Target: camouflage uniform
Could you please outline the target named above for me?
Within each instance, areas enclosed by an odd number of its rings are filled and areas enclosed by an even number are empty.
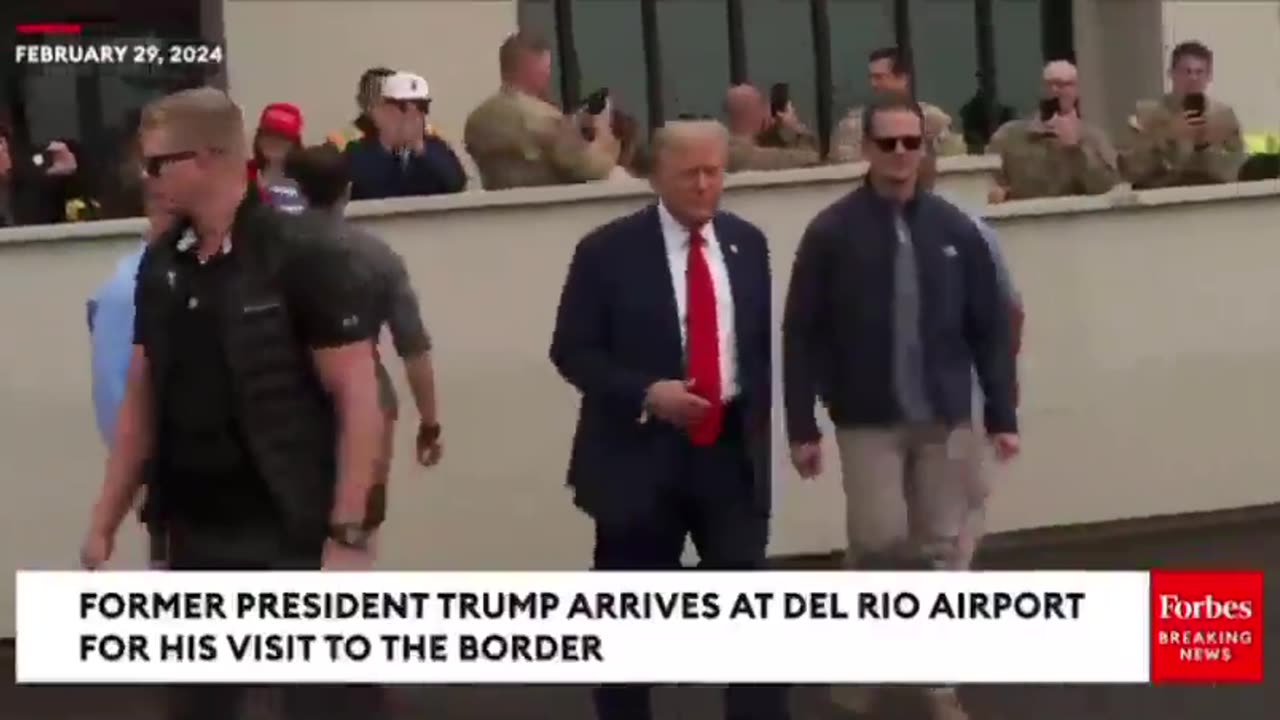
[[[554,106],[529,94],[504,88],[480,104],[467,119],[464,134],[465,146],[475,162],[485,188],[492,189],[588,182],[608,178],[616,163],[616,153],[599,144],[587,143],[573,122]]]
[[[1076,195],[1097,195],[1106,193],[1119,182],[1116,151],[1102,130],[1081,122],[1079,144],[1073,147],[1063,147],[1056,141],[1052,130],[1038,116],[1011,121],[1001,126],[993,136],[987,149],[988,154],[999,154],[1002,163],[996,178],[996,183],[1008,190],[1007,200]]]
[[[810,133],[777,128],[768,133],[769,145],[763,145],[754,137],[734,135],[730,138],[727,171],[732,172],[758,170],[778,170],[813,166],[821,163],[821,159],[816,138]]]
[[[1129,120],[1131,133],[1128,145],[1120,154],[1120,167],[1125,177],[1138,189],[1235,182],[1246,157],[1239,121],[1230,105],[1208,99],[1205,114],[1205,124],[1210,142],[1206,147],[1196,150],[1192,140],[1176,137],[1174,119],[1183,112],[1181,100],[1173,94],[1168,94],[1158,100],[1141,100]]]
[[[924,134],[932,146],[935,154],[939,157],[962,155],[966,154],[967,150],[962,136],[951,131],[952,118],[937,106],[921,102],[920,106],[924,116]],[[850,111],[839,123],[833,135],[831,158],[833,162],[857,162],[863,160],[862,145],[864,133],[862,125],[863,107],[857,107]]]

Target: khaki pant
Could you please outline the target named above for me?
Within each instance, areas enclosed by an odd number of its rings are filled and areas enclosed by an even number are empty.
[[[983,530],[988,485],[981,466],[985,450],[982,437],[968,425],[954,427],[923,425],[885,428],[848,428],[835,431],[846,501],[847,538],[846,565],[851,569],[859,567],[872,556],[899,553],[905,549],[924,556],[933,568],[959,570],[969,568]],[[851,710],[866,712],[874,699],[873,688],[864,686],[833,686],[831,692],[834,703]]]

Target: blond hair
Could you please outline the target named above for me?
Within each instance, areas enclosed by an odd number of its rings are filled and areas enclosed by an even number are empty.
[[[714,120],[680,120],[668,122],[656,130],[653,136],[651,154],[654,162],[659,163],[663,154],[672,149],[686,146],[697,141],[713,141],[727,150],[730,135],[724,125]]]
[[[197,150],[216,150],[230,155],[241,156],[247,151],[242,111],[224,91],[208,86],[176,92],[148,103],[142,111],[139,126],[139,133],[162,129],[171,134],[177,144],[186,149]]]

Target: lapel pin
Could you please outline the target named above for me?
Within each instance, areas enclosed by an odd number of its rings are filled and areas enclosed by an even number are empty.
[[[730,244],[729,247],[730,252],[735,254],[738,252],[738,248],[736,244]]]

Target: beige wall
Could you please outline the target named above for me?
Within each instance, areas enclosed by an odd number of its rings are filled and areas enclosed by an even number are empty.
[[[1274,332],[1280,289],[1271,277],[1280,249],[1256,228],[1280,225],[1280,185],[1272,184],[1032,202],[1001,207],[994,218],[1030,312],[1024,369],[1026,456],[998,479],[991,521],[1000,530],[1273,502],[1280,447],[1269,439],[1272,410],[1280,400],[1273,369],[1280,365],[1280,336]],[[555,305],[571,248],[587,229],[647,202],[644,186],[637,182],[376,202],[352,208],[359,221],[383,234],[408,262],[435,340],[448,459],[437,471],[425,473],[398,459],[383,565],[392,568],[576,568],[589,561],[589,524],[571,509],[562,485],[577,399],[545,357]],[[72,567],[88,508],[100,479],[103,453],[95,433],[90,403],[84,299],[135,240],[136,221],[0,231],[0,324],[16,339],[1,356],[0,450],[10,479],[0,490],[0,570]],[[854,167],[734,177],[727,205],[763,227],[771,238],[776,292],[780,298],[800,231],[813,213],[855,184]],[[815,483],[799,483],[779,452],[776,469],[777,507],[773,553],[822,552],[841,545],[840,491],[832,473]],[[120,544],[121,565],[137,566],[142,544],[131,523]],[[11,593],[0,584],[0,636],[11,632]],[[403,425],[397,448],[409,448],[412,428]],[[1175,202],[1200,194],[1211,201]]]
[[[1074,0],[1074,30],[1077,60],[1080,72],[1082,111],[1099,122],[1116,138],[1123,137],[1128,117],[1138,99],[1155,96],[1160,93],[1163,60],[1162,9],[1160,0]]]
[[[355,116],[354,96],[359,75],[369,66],[384,65],[418,73],[427,79],[433,95],[432,119],[450,139],[458,139],[467,113],[498,86],[497,47],[516,25],[516,5],[509,0],[418,0],[361,0],[357,2],[326,0],[223,0],[229,89],[245,109],[247,118],[254,123],[263,106],[277,100],[297,103],[305,114],[307,140],[320,141],[326,133],[344,126]]]

